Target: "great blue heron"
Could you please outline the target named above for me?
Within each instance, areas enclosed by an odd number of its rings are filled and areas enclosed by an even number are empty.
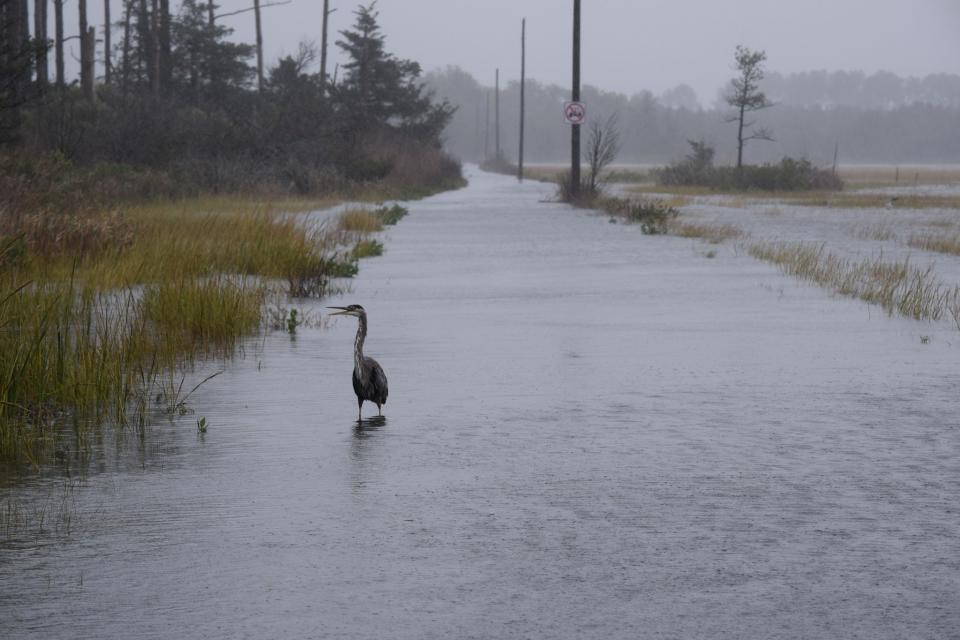
[[[381,406],[386,403],[388,392],[388,384],[386,376],[380,364],[372,358],[363,355],[363,347],[367,331],[367,316],[363,306],[354,304],[346,307],[327,307],[338,310],[330,315],[347,315],[359,318],[359,324],[354,345],[354,368],[352,378],[353,385],[358,401],[358,420],[362,420],[362,405],[365,400],[375,403],[378,408],[378,415],[382,415]]]

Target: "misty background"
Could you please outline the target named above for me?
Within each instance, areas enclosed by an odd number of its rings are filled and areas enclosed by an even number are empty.
[[[734,148],[734,126],[724,123],[725,108],[719,96],[734,73],[733,50],[738,44],[767,53],[765,89],[777,105],[758,114],[758,123],[771,129],[776,142],[749,145],[748,162],[772,161],[787,154],[825,163],[838,145],[841,162],[955,162],[960,156],[960,80],[960,4],[954,0],[920,0],[910,3],[888,0],[858,0],[793,2],[686,0],[597,0],[583,5],[582,81],[590,118],[618,114],[624,143],[621,162],[663,162],[685,154],[688,139],[703,139],[716,146],[719,161],[729,160]],[[501,146],[515,157],[517,142],[520,19],[527,18],[528,158],[533,161],[563,161],[567,152],[566,132],[558,104],[569,97],[571,3],[552,0],[453,2],[446,0],[378,0],[376,7],[390,50],[399,57],[420,62],[437,97],[449,99],[459,110],[444,136],[450,151],[467,160],[481,160],[486,136],[486,89],[492,88],[495,68],[501,69]],[[322,2],[295,0],[262,10],[266,64],[297,51],[300,41],[319,43]],[[331,74],[342,60],[333,43],[352,22],[357,3],[332,0],[330,64]],[[254,42],[254,16],[249,12],[222,18],[237,42]],[[222,0],[219,11],[224,14],[250,7],[250,0]],[[102,2],[88,2],[91,25],[102,15]]]

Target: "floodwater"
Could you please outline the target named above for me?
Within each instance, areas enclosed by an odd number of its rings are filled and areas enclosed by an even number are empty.
[[[699,241],[649,236],[600,216],[544,202],[551,187],[471,172],[471,187],[411,204],[409,215],[387,233],[385,256],[365,261],[349,295],[303,306],[361,303],[371,316],[366,352],[382,362],[391,383],[384,419],[358,424],[351,383],[353,318],[253,342],[189,400],[195,411],[108,446],[86,479],[70,481],[66,508],[50,504],[48,532],[22,533],[0,546],[0,636],[7,638],[950,638],[960,633],[960,334],[955,327],[887,317],[879,309],[796,282],[725,244],[711,260]],[[7,506],[53,502],[62,479],[44,477],[0,493]],[[210,426],[202,437],[194,424],[202,414]]]

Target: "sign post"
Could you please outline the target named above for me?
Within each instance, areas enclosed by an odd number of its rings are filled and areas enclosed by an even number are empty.
[[[576,109],[571,105],[581,105],[580,116],[585,116],[580,100],[580,26],[581,0],[574,0],[573,13],[573,51],[572,92],[570,107],[565,108],[565,113],[571,123],[571,162],[570,185],[571,197],[575,199],[579,196],[580,188],[580,124],[570,120],[570,115],[577,116]]]

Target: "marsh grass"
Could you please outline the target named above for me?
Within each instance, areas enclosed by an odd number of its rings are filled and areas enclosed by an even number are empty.
[[[363,208],[353,208],[345,211],[338,216],[337,221],[337,228],[341,231],[349,233],[355,233],[366,234],[379,232],[383,230],[384,223],[379,215],[374,211]]]
[[[854,238],[862,240],[870,240],[881,241],[896,240],[897,236],[890,223],[859,225],[852,228],[849,234]]]
[[[911,236],[908,240],[909,246],[929,251],[956,255],[960,255],[960,234],[955,233],[948,235],[938,235],[928,234]]]
[[[665,192],[677,197],[693,198],[700,196],[710,196],[725,195],[723,206],[743,208],[759,203],[768,204],[772,201],[788,205],[828,208],[877,209],[960,209],[960,196],[953,195],[919,194],[914,195],[902,194],[893,199],[888,195],[880,193],[864,193],[856,191],[776,191],[754,190],[722,192],[699,186],[675,186],[639,185],[628,188],[629,193],[641,195],[654,195],[661,198]]]
[[[388,207],[384,205],[377,208],[374,212],[380,220],[383,225],[395,225],[404,217],[408,214],[408,209],[398,204],[394,204]]]
[[[383,255],[383,243],[373,239],[366,238],[358,241],[351,252],[352,257],[356,260]]]
[[[815,283],[842,295],[859,298],[867,302],[880,305],[889,314],[896,314],[919,320],[937,320],[951,315],[960,329],[960,287],[949,287],[936,279],[931,266],[924,269],[912,265],[909,260],[886,262],[882,255],[860,261],[847,260],[827,251],[823,245],[795,244],[767,242],[751,244],[747,249],[753,257],[776,264],[786,273]]]
[[[668,233],[680,237],[701,239],[711,244],[719,244],[727,240],[741,237],[745,234],[742,229],[734,225],[729,224],[697,223],[675,220],[669,224]]]
[[[88,446],[89,436],[105,424],[142,426],[150,412],[178,389],[161,381],[207,357],[229,357],[242,337],[253,334],[266,324],[265,300],[276,295],[315,296],[328,292],[332,279],[356,274],[359,254],[339,229],[309,227],[290,211],[316,209],[316,201],[267,205],[257,203],[232,206],[227,198],[145,205],[110,213],[105,224],[84,229],[107,229],[105,233],[81,230],[81,236],[98,239],[87,243],[59,245],[46,240],[63,221],[33,226],[43,233],[25,232],[0,241],[0,463],[37,468],[56,461],[55,452],[67,448],[77,451]],[[364,212],[364,229],[383,229],[378,217]],[[367,255],[383,248],[378,242],[366,241],[361,252]],[[126,239],[122,242],[100,241],[116,231]]]

